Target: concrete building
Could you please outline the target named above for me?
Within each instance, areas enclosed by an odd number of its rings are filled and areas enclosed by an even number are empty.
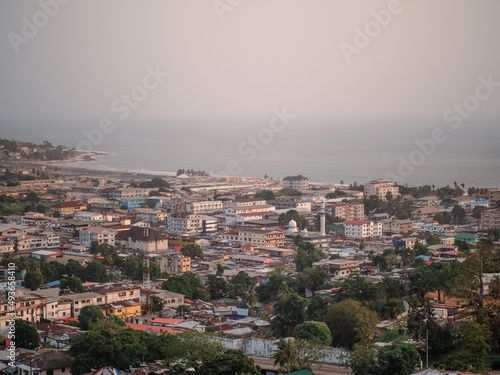
[[[223,209],[225,210],[229,208],[236,208],[234,209],[243,208],[247,208],[257,206],[263,206],[267,204],[265,199],[259,198],[244,198],[242,199],[236,199],[232,201],[227,201],[223,202]]]
[[[359,220],[353,220],[344,223],[345,229],[345,236],[351,239],[374,238],[380,237],[382,234],[382,223],[378,222]]]
[[[289,196],[281,196],[267,202],[270,205],[274,206],[278,210],[287,209],[304,210],[311,211],[312,202],[307,202],[303,201],[301,197]]]
[[[139,188],[123,188],[121,189],[103,189],[101,194],[106,197],[109,198],[121,199],[128,198],[146,198],[149,194],[147,189]]]
[[[249,244],[260,247],[281,247],[284,245],[285,237],[284,233],[280,231],[253,229],[248,229],[244,230],[235,230],[224,232],[220,234],[221,240],[229,240],[236,241],[242,244]]]
[[[333,218],[337,217],[346,221],[357,220],[364,220],[364,204],[355,202],[352,203],[342,203],[330,205],[327,207],[327,211]]]
[[[91,221],[104,222],[105,218],[103,214],[95,212],[79,211],[80,212],[75,212],[73,216],[73,220],[78,221]]]
[[[484,230],[496,228],[500,228],[500,209],[496,209],[494,210],[490,210],[482,211],[481,214],[481,229]]]
[[[166,272],[171,275],[179,274],[189,272],[191,271],[191,258],[183,255],[179,252],[175,251],[174,252],[170,252],[158,254],[150,254],[150,259],[158,264],[162,272]]]
[[[309,187],[308,178],[305,177],[301,175],[297,175],[299,176],[288,176],[282,179],[282,188],[291,188],[299,190],[304,189],[308,189]]]
[[[206,234],[213,233],[217,232],[218,226],[218,219],[214,217],[211,216],[201,215],[202,225],[202,232]]]
[[[340,277],[346,277],[350,275],[354,271],[360,271],[360,266],[359,261],[340,259],[336,259],[332,260],[323,260],[312,264],[313,267],[319,267],[323,269],[330,275],[335,278]]]
[[[495,189],[488,191],[488,196],[489,204],[491,208],[496,208],[497,204],[497,202],[500,202],[500,189]]]
[[[86,209],[88,205],[84,204],[81,204],[76,201],[68,201],[64,202],[60,202],[55,204],[50,207],[50,213],[59,212],[64,215],[69,214],[71,214],[78,211],[82,211]]]
[[[97,241],[99,244],[103,243],[107,243],[113,246],[115,245],[115,231],[110,229],[94,227],[89,228],[84,230],[79,230],[79,238],[81,246],[90,247],[93,241]]]
[[[208,214],[219,213],[223,211],[224,205],[222,201],[214,200],[216,201],[206,201],[194,202],[186,203],[186,211],[195,214]]]
[[[152,224],[162,224],[166,221],[167,213],[160,210],[153,209],[139,208],[135,209],[136,215],[135,213],[136,218],[143,220],[145,220]]]
[[[203,229],[201,215],[197,214],[181,213],[168,213],[166,220],[166,224],[167,232],[171,234],[181,234],[192,235],[201,233]]]
[[[409,232],[413,230],[413,221],[411,220],[403,220],[385,219],[387,220],[382,220],[382,230],[383,234],[400,234]]]
[[[393,197],[397,197],[399,194],[399,189],[394,182],[390,182],[386,180],[382,179],[373,180],[368,183],[364,184],[364,195],[367,199],[372,195],[377,195],[380,199],[385,201],[388,193],[391,193]]]
[[[130,249],[137,249],[145,253],[164,251],[168,250],[168,236],[157,231],[151,228],[132,227],[128,230],[118,232],[115,238],[117,245],[124,245]]]
[[[13,311],[17,314],[16,319],[21,319],[34,324],[40,321],[43,316],[43,298],[38,296],[30,295],[20,295],[16,294],[16,298],[14,302],[14,310],[10,309],[9,301],[6,296],[0,296],[0,330],[2,330],[9,327],[11,315]]]

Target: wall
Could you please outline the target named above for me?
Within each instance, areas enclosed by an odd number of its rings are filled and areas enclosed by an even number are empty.
[[[269,340],[256,338],[248,339],[230,339],[217,337],[213,337],[213,340],[221,343],[226,349],[241,349],[245,354],[258,356],[271,357],[276,350],[277,352],[277,345],[275,340]],[[341,357],[348,353],[342,349],[332,348],[330,347],[325,349],[327,356],[319,362],[336,363],[344,363],[346,359]]]

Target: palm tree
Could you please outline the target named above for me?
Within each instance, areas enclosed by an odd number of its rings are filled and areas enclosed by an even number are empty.
[[[17,265],[20,271],[24,270],[28,267],[28,263],[25,257],[23,256],[19,258],[17,262]]]
[[[6,268],[7,268],[9,263],[12,263],[14,259],[12,253],[5,253],[2,258],[1,263],[2,266]]]
[[[278,349],[272,356],[275,365],[279,363],[280,366],[285,368],[288,373],[292,371],[293,366],[295,365],[296,359],[296,354],[294,348],[294,342],[292,338],[285,339],[281,339],[277,345]]]

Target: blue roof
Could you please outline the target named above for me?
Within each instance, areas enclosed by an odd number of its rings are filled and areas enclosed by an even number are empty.
[[[422,255],[420,255],[415,258],[422,259],[425,261],[430,261],[430,257],[428,256]]]
[[[60,280],[56,280],[51,282],[45,284],[45,285],[50,286],[56,286],[60,284]]]

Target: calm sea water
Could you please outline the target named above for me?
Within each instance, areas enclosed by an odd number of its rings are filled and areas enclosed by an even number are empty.
[[[312,182],[338,183],[342,180],[346,183],[363,183],[372,179],[393,176],[398,182],[413,185],[429,184],[439,186],[452,185],[455,181],[469,186],[484,187],[500,187],[500,129],[493,124],[481,127],[466,127],[455,132],[445,129],[447,138],[445,142],[426,149],[426,156],[415,143],[430,137],[432,130],[437,126],[396,127],[384,128],[380,125],[360,128],[353,126],[308,126],[304,124],[297,126],[292,122],[284,131],[270,135],[269,131],[261,131],[267,125],[237,126],[156,126],[154,131],[145,131],[143,126],[133,126],[118,128],[111,134],[105,136],[103,140],[95,149],[112,153],[111,155],[99,156],[92,162],[82,162],[74,164],[82,167],[162,173],[173,172],[180,168],[205,170],[214,175],[233,175],[262,177],[266,174],[273,177],[301,174],[307,176]],[[254,136],[260,138],[265,141],[257,147],[250,145],[248,137]],[[76,145],[79,141],[74,138],[68,144]],[[412,163],[409,155],[413,155]]]

